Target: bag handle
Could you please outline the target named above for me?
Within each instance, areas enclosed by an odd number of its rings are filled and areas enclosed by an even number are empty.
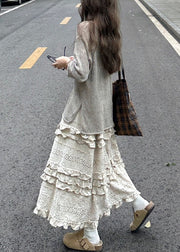
[[[121,67],[119,71],[118,72],[118,76],[120,81],[121,79],[121,73],[124,81],[125,79],[125,73],[123,61],[122,56],[121,58]]]

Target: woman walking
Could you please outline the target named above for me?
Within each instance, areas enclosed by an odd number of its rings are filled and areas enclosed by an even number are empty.
[[[114,126],[112,112],[112,87],[111,74],[119,70],[121,63],[121,39],[119,31],[119,13],[117,0],[81,0],[81,8],[80,12],[82,21],[78,26],[73,57],[59,57],[53,65],[59,69],[67,69],[68,76],[74,79],[74,86],[62,116],[62,118],[55,132],[56,136],[52,148],[46,167],[41,177],[43,181],[42,182],[36,207],[34,213],[47,218],[52,226],[56,227],[73,228],[74,232],[66,234],[63,239],[64,244],[68,247],[76,250],[89,251],[101,251],[103,242],[100,239],[97,228],[99,219],[104,215],[110,215],[110,210],[114,207],[120,207],[123,201],[128,202],[132,202],[134,210],[134,219],[130,226],[131,231],[137,231],[154,207],[154,203],[147,201],[140,196],[140,192],[134,186],[125,169],[124,164],[119,151],[114,133]]]

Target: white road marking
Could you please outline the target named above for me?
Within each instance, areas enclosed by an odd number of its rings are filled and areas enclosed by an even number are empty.
[[[32,0],[28,2],[27,2],[16,7],[8,10],[0,14],[0,16],[1,16],[15,10],[25,6],[26,5],[31,3],[37,0]]]
[[[167,30],[156,18],[152,15],[142,3],[138,0],[134,0],[144,12],[157,28],[167,40],[173,48],[177,53],[180,57],[180,44]]]

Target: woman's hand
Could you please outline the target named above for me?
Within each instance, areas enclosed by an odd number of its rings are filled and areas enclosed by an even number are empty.
[[[55,68],[60,69],[67,69],[68,64],[72,59],[73,61],[73,57],[71,56],[72,57],[67,57],[64,56],[56,58],[56,62],[52,64]]]

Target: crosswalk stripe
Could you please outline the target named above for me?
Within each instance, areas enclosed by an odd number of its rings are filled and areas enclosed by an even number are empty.
[[[80,3],[76,5],[76,8],[79,8],[81,5],[81,3]]]
[[[71,17],[67,17],[63,19],[60,24],[66,24],[70,21]]]
[[[33,66],[44,52],[47,48],[48,47],[38,47],[28,58],[19,68],[20,69],[29,69],[33,67]]]

